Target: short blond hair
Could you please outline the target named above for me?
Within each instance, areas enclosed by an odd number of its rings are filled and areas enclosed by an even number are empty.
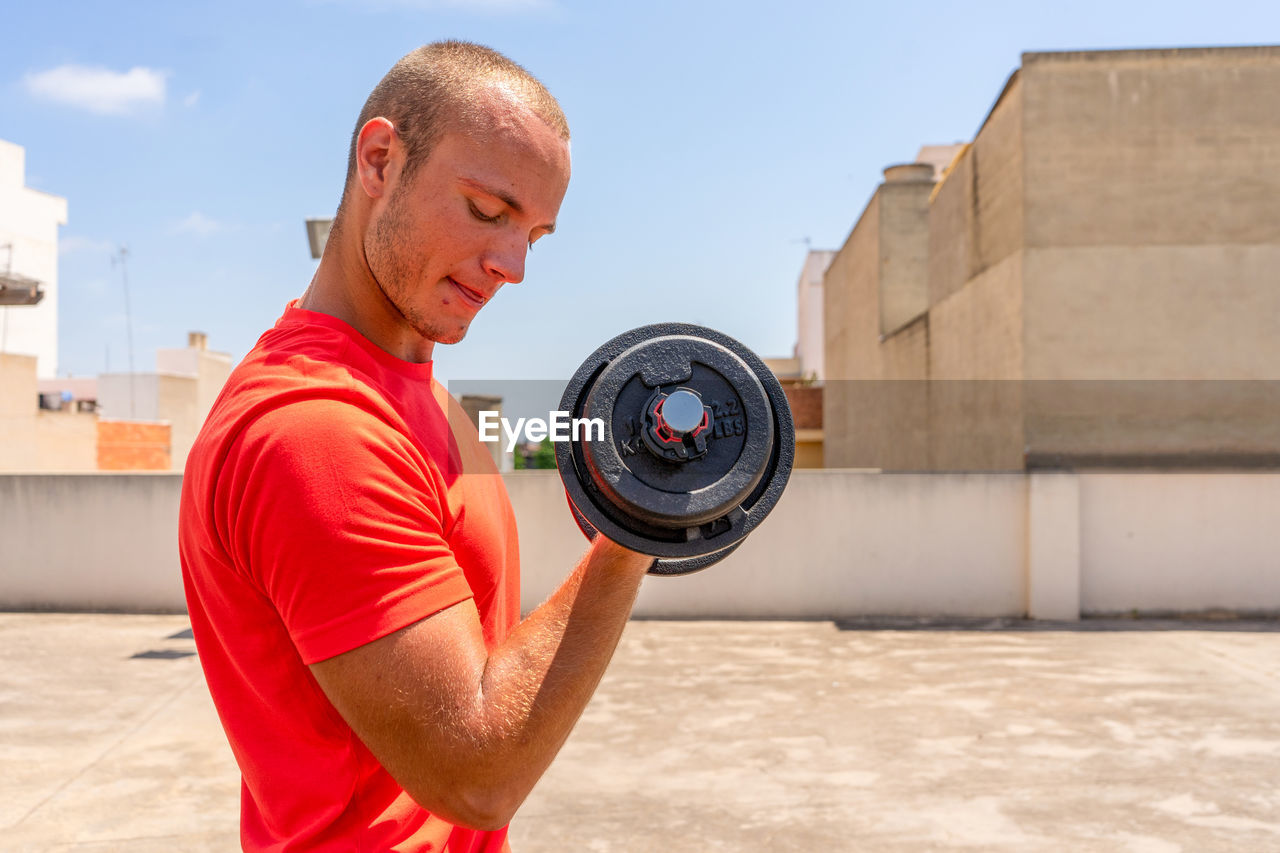
[[[343,200],[339,206],[337,219],[341,219],[345,195],[355,174],[357,145],[360,131],[368,121],[381,116],[392,122],[406,149],[405,177],[409,177],[427,158],[445,131],[459,126],[470,127],[479,123],[478,96],[483,88],[497,83],[517,97],[566,141],[570,138],[568,124],[560,105],[540,81],[518,64],[491,48],[463,41],[442,41],[423,46],[402,57],[372,90],[359,115],[351,138]]]

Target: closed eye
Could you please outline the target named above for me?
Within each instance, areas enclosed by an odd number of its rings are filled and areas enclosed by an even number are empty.
[[[501,212],[493,215],[487,215],[480,210],[473,202],[468,202],[471,214],[479,221],[491,223],[499,220],[502,216]]]

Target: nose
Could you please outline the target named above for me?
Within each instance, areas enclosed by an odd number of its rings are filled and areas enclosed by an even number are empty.
[[[487,274],[503,282],[520,283],[523,279],[525,272],[525,264],[528,248],[527,242],[522,239],[509,239],[491,244],[482,262]]]

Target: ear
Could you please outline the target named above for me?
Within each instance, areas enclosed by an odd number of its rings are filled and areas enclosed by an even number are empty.
[[[389,184],[391,168],[402,155],[402,147],[393,124],[385,117],[376,117],[365,123],[358,133],[356,149],[356,176],[366,195],[371,198],[380,198],[386,191]]]

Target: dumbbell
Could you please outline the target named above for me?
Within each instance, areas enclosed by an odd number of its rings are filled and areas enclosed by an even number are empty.
[[[729,555],[775,506],[788,481],[794,458],[794,429],[789,405],[776,377],[753,352],[726,334],[695,325],[663,322],[634,329],[609,340],[584,361],[567,385],[559,408],[574,418],[603,424],[603,430],[584,429],[574,441],[556,443],[557,464],[576,523],[589,539],[600,533],[633,550],[658,557],[650,574],[682,575],[708,567]]]

